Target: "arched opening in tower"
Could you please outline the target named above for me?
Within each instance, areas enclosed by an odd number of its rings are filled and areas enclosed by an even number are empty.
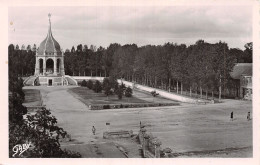
[[[57,73],[60,73],[60,66],[61,60],[59,59],[57,59],[57,67],[56,67],[57,69]]]
[[[46,73],[51,74],[54,72],[54,61],[52,59],[48,59],[46,62]]]
[[[39,69],[41,76],[43,73],[43,59],[39,59]]]

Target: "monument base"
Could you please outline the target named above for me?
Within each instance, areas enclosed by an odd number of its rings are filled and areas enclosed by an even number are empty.
[[[39,76],[38,79],[37,85],[44,86],[62,86],[67,85],[67,79],[66,81],[65,77],[61,76]]]

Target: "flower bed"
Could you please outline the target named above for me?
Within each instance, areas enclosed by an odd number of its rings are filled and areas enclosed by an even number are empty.
[[[129,108],[137,108],[148,107],[152,107],[169,106],[175,106],[180,104],[178,103],[140,103],[136,104],[101,104],[93,105],[89,105],[89,109],[91,110],[95,110],[112,109]]]

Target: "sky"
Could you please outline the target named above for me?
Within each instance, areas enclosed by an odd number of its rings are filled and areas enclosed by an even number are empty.
[[[59,43],[63,50],[70,49],[80,44],[89,46],[94,45],[97,47],[101,46],[106,48],[112,43],[118,43],[122,45],[127,44],[137,44],[138,46],[149,45],[162,45],[167,42],[181,44],[183,43],[187,45],[194,44],[197,40],[202,39],[207,42],[214,43],[221,41],[228,43],[230,48],[239,48],[243,50],[245,44],[252,41],[252,6],[116,6],[112,7],[108,6],[88,6],[86,7],[8,7],[8,19],[9,23],[8,30],[8,44],[17,44],[21,47],[22,43],[26,46],[36,44],[37,48],[47,35],[49,23],[48,18],[48,13],[51,13],[52,34]]]

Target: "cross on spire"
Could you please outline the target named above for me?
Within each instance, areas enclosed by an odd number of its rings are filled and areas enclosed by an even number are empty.
[[[49,20],[50,23],[51,13],[48,14]]]

